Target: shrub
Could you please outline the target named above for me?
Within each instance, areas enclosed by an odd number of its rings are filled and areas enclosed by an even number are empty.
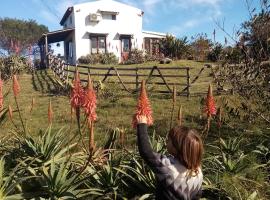
[[[84,64],[96,64],[100,62],[100,60],[101,54],[89,54],[85,56],[82,56],[78,59],[79,63]]]
[[[105,64],[114,64],[118,63],[118,60],[114,53],[107,53],[103,54],[89,54],[85,56],[82,56],[78,59],[79,63],[84,64],[98,64],[96,63]]]
[[[152,54],[152,55],[148,53],[146,53],[144,57],[144,59],[146,62],[151,61],[159,61],[164,58],[164,55],[162,54]]]
[[[10,78],[12,74],[15,74],[20,73],[25,70],[30,69],[28,65],[27,61],[25,58],[13,55],[13,56],[6,57],[4,58],[0,58],[0,70],[2,79],[6,80]]]
[[[128,59],[127,60],[122,63],[124,64],[139,64],[144,62],[144,57],[143,53],[144,55],[143,51],[136,49],[132,50],[131,50],[128,55]]]
[[[100,61],[98,61],[102,64],[117,64],[118,62],[118,60],[114,53],[106,53],[104,54],[99,54],[101,55],[100,57]]]

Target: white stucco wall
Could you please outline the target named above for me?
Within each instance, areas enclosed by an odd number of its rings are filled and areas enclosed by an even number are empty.
[[[120,46],[119,34],[132,34],[133,36],[131,41],[132,45],[132,48],[142,49],[143,38],[142,35],[142,19],[141,10],[118,2],[111,0],[102,0],[98,1],[92,2],[74,5],[73,9],[74,15],[73,20],[75,23],[75,36],[76,50],[75,54],[77,59],[82,56],[89,54],[91,50],[90,47],[90,42],[89,33],[108,33],[106,40],[107,48],[107,52],[113,52],[119,58],[119,62],[121,56],[120,52],[121,44]],[[90,22],[90,17],[88,16],[92,13],[97,13],[98,10],[107,11],[112,11],[120,13],[116,16],[116,20],[103,19],[97,23],[95,22]]]

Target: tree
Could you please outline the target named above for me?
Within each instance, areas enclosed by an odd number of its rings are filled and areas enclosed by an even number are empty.
[[[33,20],[27,20],[29,21],[24,20],[7,18],[1,19],[0,17],[0,49],[6,51],[8,55],[16,53],[17,55],[26,54],[30,49],[31,51],[32,46],[36,44],[38,39],[40,38],[43,33],[48,32],[48,28],[46,26],[37,24],[37,22]]]
[[[220,43],[216,43],[211,49],[207,56],[208,60],[215,62],[219,61],[221,58],[221,56],[223,49],[222,45]]]
[[[193,42],[191,44],[191,48],[192,48],[195,59],[198,60],[202,61],[206,60],[208,53],[209,53],[212,46],[213,45],[210,39],[208,39],[206,34],[204,34],[200,33],[202,34],[197,34],[197,35],[192,37]]]
[[[161,40],[160,46],[160,50],[164,55],[164,56],[172,58],[179,59],[183,58],[187,53],[189,49],[188,46],[188,42],[187,37],[179,38],[177,38],[171,35],[167,35],[166,37]]]
[[[230,65],[231,61],[230,60],[220,68],[220,74],[224,74],[222,78],[226,78],[225,82],[230,83],[235,92],[237,92],[242,102],[242,106],[246,113],[249,121],[252,121],[256,119],[262,119],[270,124],[270,72],[270,0],[262,0],[260,10],[255,13],[256,9],[251,9],[247,0],[250,14],[250,19],[242,24],[242,29],[238,30],[239,39],[233,49],[239,54],[239,65]]]

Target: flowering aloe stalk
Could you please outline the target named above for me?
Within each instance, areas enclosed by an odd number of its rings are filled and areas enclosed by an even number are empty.
[[[1,78],[1,74],[0,76],[0,112],[3,108],[3,82]]]
[[[179,107],[177,121],[178,121],[178,125],[181,126],[182,126],[182,105]]]
[[[52,124],[53,114],[52,106],[51,101],[51,99],[50,99],[48,107],[48,123],[51,124]]]
[[[136,112],[133,118],[133,122],[132,123],[134,128],[136,128],[137,124],[137,117],[141,115],[142,115],[146,116],[148,125],[152,125],[153,124],[152,111],[149,99],[148,99],[146,90],[145,85],[145,81],[143,80],[141,84],[141,90],[140,95],[138,99],[137,108]]]
[[[19,83],[17,79],[17,76],[15,75],[14,74],[12,79],[13,81],[13,86],[12,87],[14,96],[17,97],[19,95],[20,91],[20,87]]]
[[[211,117],[211,116],[216,114],[216,108],[214,98],[212,92],[212,88],[211,83],[208,88],[208,91],[206,101],[205,110],[204,108],[206,115],[207,113],[207,117]]]
[[[88,84],[86,89],[85,92],[83,103],[83,105],[86,115],[88,119],[88,121],[96,121],[97,116],[96,113],[96,103],[97,103],[95,90],[93,88],[92,82],[90,76],[88,76]]]
[[[20,86],[18,80],[17,81],[17,76],[14,74],[12,78],[13,82],[13,83],[12,87],[15,101],[19,115],[21,123],[23,128],[24,134],[26,134],[26,131],[24,123],[22,117],[21,113],[17,99],[18,96],[20,92]]]
[[[206,132],[207,134],[210,128],[210,125],[211,117],[216,114],[216,108],[214,99],[212,91],[212,88],[211,83],[208,88],[208,91],[206,99],[206,103],[204,109],[204,111],[207,116],[207,124],[205,130],[206,128]]]
[[[72,108],[74,108],[75,109],[77,121],[79,132],[81,135],[80,126],[80,107],[81,107],[83,103],[84,91],[80,83],[80,78],[79,73],[77,68],[73,83],[73,87],[71,93],[71,100],[70,100]]]
[[[97,103],[96,96],[91,79],[89,74],[88,76],[88,84],[84,94],[83,106],[88,120],[89,132],[89,153],[91,154],[93,151],[95,147],[94,136],[94,120],[95,122],[97,118],[96,111],[96,101]]]

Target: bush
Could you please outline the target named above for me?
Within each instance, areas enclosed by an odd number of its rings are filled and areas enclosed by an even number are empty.
[[[100,59],[99,63],[100,62],[102,64],[117,64],[118,62],[118,60],[114,53],[104,53],[106,54],[101,54]]]
[[[145,61],[144,59],[144,55],[143,51],[136,49],[132,50],[131,50],[128,55],[128,59],[127,60],[122,63],[124,64],[139,64],[144,62]]]
[[[152,54],[146,53],[144,59],[146,62],[151,61],[159,61],[164,58],[164,55],[162,54],[150,55]]]
[[[100,62],[100,60],[101,54],[89,54],[85,56],[82,56],[78,59],[79,63],[84,64],[96,64]]]
[[[114,55],[116,54],[110,53],[106,53],[104,54],[89,54],[85,56],[82,56],[78,59],[79,63],[84,64],[99,64],[97,63],[104,64],[114,64],[118,63],[118,60],[116,56]]]
[[[5,80],[9,79],[12,74],[15,74],[20,73],[25,70],[29,70],[29,63],[27,63],[27,59],[26,59],[23,57],[21,57],[13,55],[13,56],[6,57],[4,58],[0,58],[0,67],[1,77],[4,81]]]

